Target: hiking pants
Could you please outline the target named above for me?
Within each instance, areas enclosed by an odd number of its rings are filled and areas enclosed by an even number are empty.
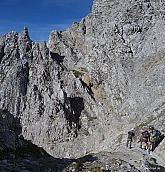
[[[131,150],[131,147],[132,139],[127,139],[126,147],[127,146],[128,148],[128,145]]]

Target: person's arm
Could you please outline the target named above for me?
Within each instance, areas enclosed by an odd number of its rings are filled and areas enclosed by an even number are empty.
[[[140,134],[138,141],[139,143],[142,136],[142,134]]]
[[[149,135],[148,141],[150,142],[150,133],[148,133]]]
[[[135,133],[133,133],[132,141],[136,140],[135,139]]]

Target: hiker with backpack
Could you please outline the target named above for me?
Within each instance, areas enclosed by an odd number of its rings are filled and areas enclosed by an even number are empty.
[[[144,130],[140,135],[138,142],[140,143],[140,147],[142,150],[142,143],[144,143],[144,148],[146,151],[148,147],[148,143],[150,140],[150,135],[148,131],[146,130]]]
[[[131,150],[131,145],[135,136],[134,130],[136,129],[132,128],[129,132],[128,130],[128,134],[126,146],[126,147],[130,146],[129,147]]]
[[[155,127],[150,127],[151,130],[150,135],[150,139],[153,144],[152,150],[154,150],[158,145],[161,141],[161,136],[162,136],[160,131],[154,128]]]

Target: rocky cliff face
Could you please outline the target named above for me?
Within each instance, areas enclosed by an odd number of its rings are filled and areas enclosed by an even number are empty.
[[[165,123],[165,46],[164,42],[165,38],[165,3],[161,0],[154,1],[148,0],[131,0],[127,1],[123,0],[94,0],[92,12],[78,23],[75,23],[65,31],[51,31],[48,43],[44,42],[40,44],[34,42],[29,38],[27,27],[19,34],[15,32],[10,32],[0,38],[0,109],[20,119],[23,136],[37,145],[42,147],[53,156],[60,157],[79,157],[86,154],[106,150],[112,151],[123,144],[125,144],[126,136],[124,135],[130,128],[135,127],[137,134],[144,126],[153,125],[164,133]],[[154,152],[165,160],[165,144],[163,139],[161,144]]]

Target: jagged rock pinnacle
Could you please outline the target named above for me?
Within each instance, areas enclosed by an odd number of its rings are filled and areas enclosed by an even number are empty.
[[[165,38],[165,13],[165,5],[163,1],[140,0],[138,1],[132,0],[128,1],[122,0],[118,1],[102,0],[95,0],[94,5],[90,14],[79,22],[75,22],[71,27],[64,31],[58,32],[52,30],[48,45],[44,43],[40,44],[31,42],[26,26],[19,35],[10,33],[0,39],[0,57],[1,61],[0,68],[0,109],[6,110],[14,116],[21,118],[22,134],[25,138],[42,147],[52,155],[58,157],[79,157],[91,152],[100,152],[104,150],[112,151],[117,149],[122,152],[122,147],[125,143],[125,134],[129,129],[134,127],[138,136],[141,129],[153,125],[164,133],[165,125],[165,74],[165,46],[164,42]],[[162,144],[156,148],[155,153],[165,161],[165,144],[162,140]],[[90,81],[93,87],[88,86]]]
[[[25,25],[24,27],[24,31],[27,33],[28,33],[28,29]]]

